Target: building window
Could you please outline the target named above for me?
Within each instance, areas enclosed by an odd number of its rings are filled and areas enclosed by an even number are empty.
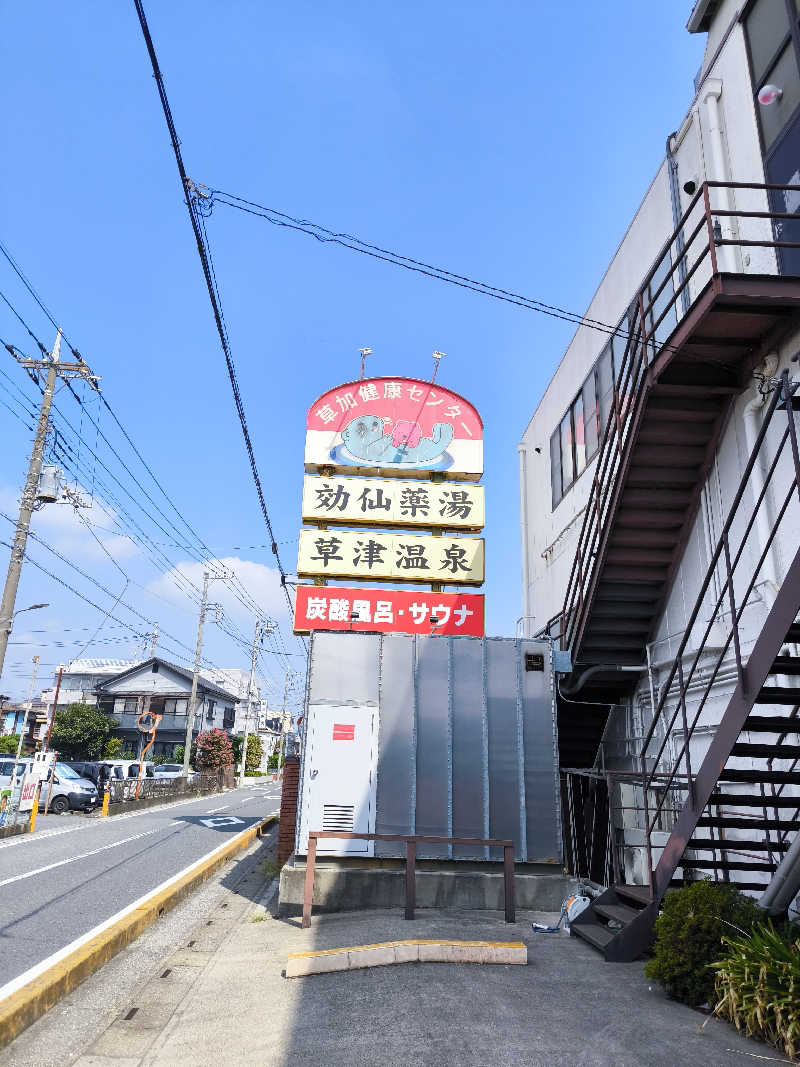
[[[137,709],[137,703],[138,703],[136,698],[129,698],[124,700],[124,709],[123,709],[125,713],[135,713]]]
[[[166,698],[164,704],[164,715],[176,715],[176,706],[177,702],[176,699],[170,698]]]
[[[760,122],[764,151],[768,152],[778,137],[786,127],[800,104],[800,29],[796,0],[756,0],[747,12],[745,23],[753,86],[756,96],[755,109]],[[776,85],[781,91],[781,97],[765,107],[758,104],[757,93],[767,83]]]
[[[613,402],[613,376],[614,360],[611,341],[609,341],[582,386],[551,438],[550,445],[552,491],[552,507],[556,507],[567,491],[585,469],[597,453]]]
[[[234,726],[235,718],[235,713],[234,708],[225,706],[223,716],[223,729],[230,729]]]
[[[215,701],[209,700],[207,706],[207,710],[206,718],[209,723],[214,722],[215,708]]]

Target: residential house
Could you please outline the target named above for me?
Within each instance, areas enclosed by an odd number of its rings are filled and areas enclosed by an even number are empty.
[[[176,747],[184,745],[187,723],[187,709],[192,686],[192,672],[158,657],[153,657],[99,683],[95,689],[98,702],[103,710],[118,723],[113,735],[123,738],[126,750],[138,754],[141,749],[143,734],[138,728],[139,714],[148,711],[160,714],[162,718],[154,745],[150,750],[151,755],[174,756]],[[232,733],[235,723],[235,712],[238,694],[213,683],[201,675],[198,682],[193,733],[195,738],[200,731],[216,728]]]

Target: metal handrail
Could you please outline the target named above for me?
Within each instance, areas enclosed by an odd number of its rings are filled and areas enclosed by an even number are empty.
[[[597,560],[601,558],[602,543],[609,535],[605,517],[619,486],[618,472],[623,460],[623,444],[647,391],[645,387],[652,363],[659,354],[669,351],[670,345],[658,343],[655,333],[674,308],[677,322],[687,314],[680,311],[678,300],[702,263],[710,257],[712,279],[719,273],[716,249],[721,245],[759,246],[777,248],[799,246],[797,242],[756,241],[718,236],[714,231],[714,220],[719,217],[760,218],[776,221],[787,216],[784,212],[732,210],[711,206],[709,190],[717,189],[768,191],[800,191],[800,186],[735,182],[707,181],[701,185],[657,257],[631,304],[632,314],[627,331],[627,339],[620,368],[613,368],[613,403],[604,427],[590,492],[566,589],[563,608],[562,648],[577,651],[592,589],[598,575]],[[669,283],[673,286],[672,295],[655,318],[655,306]],[[701,217],[686,237],[684,229],[702,200]],[[668,265],[665,276],[654,293],[650,293],[650,285],[657,273]],[[623,407],[620,400],[629,386],[633,386]],[[676,288],[674,278],[682,270],[686,272]],[[702,247],[697,246],[704,229],[706,237]],[[614,336],[626,337],[625,330]],[[688,262],[691,255],[696,257],[693,263]]]
[[[744,594],[739,599],[738,609],[733,601],[733,576],[759,509],[783,451],[784,445],[791,436],[789,429],[782,436],[769,472],[744,531],[735,559],[731,562],[729,550],[730,531],[746,488],[750,474],[757,459],[779,399],[785,395],[790,420],[792,419],[791,398],[798,386],[789,387],[787,371],[782,378],[782,386],[776,389],[722,531],[671,669],[664,684],[661,696],[642,746],[642,759],[650,758],[656,766],[663,755],[667,739],[674,728],[679,708],[675,709],[664,731],[664,737],[655,755],[647,756],[647,750],[659,722],[691,636],[695,621],[703,605],[712,574],[716,568],[721,555],[725,555],[727,573],[703,636],[696,649],[690,670],[679,686],[679,705],[685,701],[685,695],[704,650],[719,608],[726,595],[731,599],[731,631],[720,649],[714,668],[706,681],[704,693],[699,701],[691,726],[684,729],[683,745],[676,758],[674,770],[680,765],[722,663],[732,642],[735,650],[739,680],[744,683],[744,664],[739,641],[739,623],[781,521],[799,483],[800,471],[796,469],[782,504],[772,525],[771,533],[760,555]]]
[[[364,833],[348,831],[310,831],[308,837],[303,904],[302,927],[307,929],[310,925],[313,897],[317,839],[334,839],[397,842],[406,842],[405,871],[405,919],[414,920],[416,896],[416,843],[472,845],[503,848],[504,900],[506,923],[515,923],[514,848],[513,841],[505,839],[479,839],[447,836],[403,835]]]

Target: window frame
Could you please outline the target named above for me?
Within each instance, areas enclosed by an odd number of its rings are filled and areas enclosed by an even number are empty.
[[[760,80],[755,81],[752,51],[747,25],[747,19],[759,0],[749,0],[742,10],[739,18],[742,28],[745,44],[754,109],[757,117],[757,125],[762,158],[765,165],[791,129],[800,112],[800,105],[788,116],[783,128],[767,148],[766,146],[757,95],[763,85],[768,84],[775,67],[788,44],[792,44],[798,69],[798,77],[800,77],[800,14],[797,10],[794,0],[783,0],[788,18],[788,29],[768,63]]]

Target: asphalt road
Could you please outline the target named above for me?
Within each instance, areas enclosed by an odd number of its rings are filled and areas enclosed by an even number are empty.
[[[150,810],[102,819],[63,816],[25,837],[12,838],[0,844],[0,986],[56,952],[219,846],[230,836],[279,810],[281,785],[270,782]]]

